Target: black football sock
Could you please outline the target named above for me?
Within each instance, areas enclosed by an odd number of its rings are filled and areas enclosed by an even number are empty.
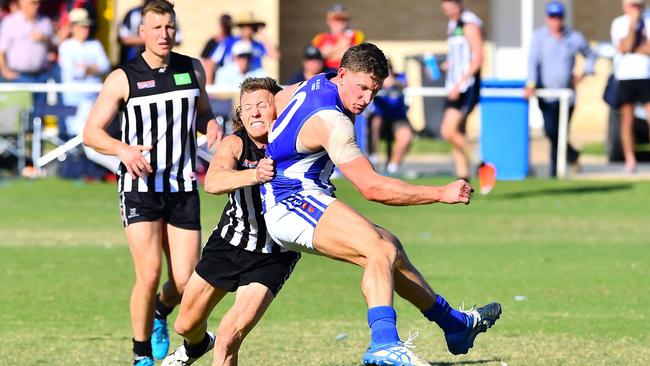
[[[168,307],[161,302],[160,298],[160,294],[156,294],[156,308],[154,316],[157,319],[166,319],[168,315],[172,312],[174,307]]]
[[[133,339],[134,364],[134,365],[141,360],[147,358],[153,358],[152,354],[151,341],[150,339],[143,341],[137,341]]]
[[[210,338],[206,331],[203,339],[198,343],[193,345],[189,345],[185,339],[184,342],[184,348],[185,346],[187,356],[191,358],[198,358],[202,356],[207,350],[208,346],[210,342]]]

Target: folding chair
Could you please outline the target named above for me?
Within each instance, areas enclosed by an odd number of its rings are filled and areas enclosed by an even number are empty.
[[[29,129],[29,121],[33,106],[33,102],[32,93],[28,91],[14,91],[10,92],[0,92],[0,156],[14,155],[17,159],[18,175],[22,172],[26,164],[26,158],[25,139],[26,133]]]
[[[33,121],[32,156],[36,176],[41,176],[41,167],[55,159],[48,157],[45,161],[42,155],[42,141],[46,140],[59,147],[65,146],[65,149],[55,149],[57,150],[62,152],[54,157],[57,158],[75,147],[81,143],[81,138],[76,138],[74,145],[65,143],[70,138],[66,129],[60,130],[57,136],[47,136],[43,134],[43,126],[41,117],[35,117]],[[65,121],[67,117],[74,116],[78,108],[73,106],[56,105],[52,106],[46,105],[41,108],[43,116],[52,115],[57,117],[60,126],[65,125]]]

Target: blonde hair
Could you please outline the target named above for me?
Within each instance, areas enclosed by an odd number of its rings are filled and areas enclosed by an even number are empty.
[[[151,12],[158,14],[171,14],[175,18],[176,15],[174,9],[174,4],[167,0],[146,0],[141,12],[142,17],[144,17],[146,13]]]
[[[242,97],[246,93],[251,93],[258,90],[265,90],[270,92],[274,95],[281,91],[282,89],[274,79],[269,77],[259,78],[254,78],[250,77],[245,79],[240,86],[240,102]],[[241,104],[236,110],[233,119],[233,130],[237,131],[243,128],[243,122],[241,118]]]

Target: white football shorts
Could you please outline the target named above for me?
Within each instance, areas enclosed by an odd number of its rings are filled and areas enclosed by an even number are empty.
[[[337,199],[321,193],[310,194],[306,192],[302,192],[294,194],[283,200],[277,203],[264,214],[268,233],[278,243],[286,249],[290,250],[313,253],[319,254],[313,247],[313,238],[316,226],[321,217],[329,205]]]

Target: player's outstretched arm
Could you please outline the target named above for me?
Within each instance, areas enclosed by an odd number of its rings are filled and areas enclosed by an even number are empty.
[[[300,131],[296,145],[300,151],[318,151],[324,148],[333,162],[366,199],[388,205],[401,206],[427,204],[439,202],[451,204],[460,203],[469,204],[473,190],[465,180],[459,180],[445,186],[433,186],[413,185],[397,179],[386,177],[376,173],[368,159],[363,155],[356,142],[353,125],[350,119],[340,112],[332,110],[326,110],[318,112],[307,121]]]
[[[414,185],[395,178],[383,176],[375,172],[369,160],[363,155],[351,161],[338,166],[342,173],[352,182],[355,187],[366,199],[388,205],[401,206],[428,204],[440,202],[450,204],[464,203],[469,205],[473,189],[465,180],[458,180],[444,186],[436,186]]]
[[[354,185],[366,199],[389,205],[401,206],[427,204],[439,202],[451,204],[460,203],[469,204],[473,190],[466,181],[460,180],[444,186],[434,186],[414,185],[394,178],[386,177],[376,173],[368,159],[362,154],[356,142],[353,125],[349,118],[337,111],[320,111],[307,122],[300,132],[298,144],[311,151],[315,151],[324,148],[334,163],[341,171]]]
[[[207,193],[219,195],[231,192],[237,189],[266,182],[272,179],[274,174],[274,169],[272,160],[268,159],[262,159],[258,164],[257,168],[238,171],[236,168],[236,163],[242,152],[243,146],[242,140],[238,137],[234,135],[228,135],[221,143],[216,153],[210,163],[204,184],[204,188]]]
[[[123,70],[117,69],[110,74],[106,80],[98,97],[89,114],[83,133],[83,143],[87,146],[92,148],[98,152],[109,155],[116,155],[126,167],[128,172],[133,176],[138,176],[143,177],[153,171],[151,167],[142,153],[152,148],[140,145],[134,146],[128,145],[117,139],[113,138],[106,132],[106,128],[115,116],[119,108],[120,104],[127,100],[129,91],[128,80]]]

